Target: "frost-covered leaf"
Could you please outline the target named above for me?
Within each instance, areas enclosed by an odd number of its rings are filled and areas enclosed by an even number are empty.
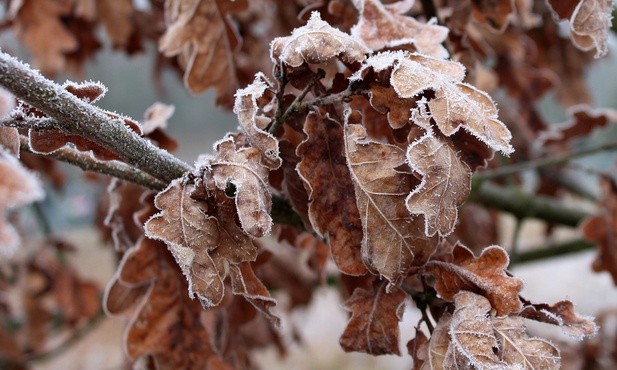
[[[415,179],[412,174],[399,171],[396,169],[405,164],[405,152],[398,147],[373,141],[367,137],[365,129],[361,125],[350,124],[345,126],[345,154],[356,193],[356,200],[363,228],[362,254],[365,264],[395,284],[405,275],[414,262],[422,265],[434,251],[435,240],[425,235],[423,222],[419,217],[412,218],[405,205],[405,199],[415,186]]]
[[[175,106],[158,102],[154,102],[144,113],[144,119],[141,123],[143,135],[154,142],[159,147],[171,152],[177,149],[178,145],[177,141],[165,132],[168,122],[175,110]]]
[[[557,19],[568,19],[570,22],[570,26],[572,42],[580,49],[586,51],[596,49],[595,58],[603,57],[608,51],[608,36],[611,25],[613,4],[612,0],[547,0]]]
[[[263,158],[263,164],[268,166],[269,169],[274,170],[281,166],[281,162],[278,140],[271,134],[264,130],[270,124],[271,119],[260,113],[259,100],[263,98],[267,90],[273,86],[264,74],[260,72],[256,75],[252,84],[236,92],[233,111],[237,116],[241,126],[249,142],[252,146],[261,150]]]
[[[462,82],[465,75],[465,69],[463,65],[457,62],[433,58],[416,53],[398,52],[384,52],[367,59],[362,68],[351,77],[352,81],[361,80],[369,68],[377,72],[390,71],[389,83],[401,98],[413,98],[428,90],[434,91],[436,97],[427,101],[431,116],[435,121],[440,131],[447,136],[453,135],[461,128],[467,131],[494,150],[501,151],[506,154],[510,154],[514,150],[510,144],[511,134],[507,128],[498,118],[496,106],[487,94],[468,84]]]
[[[44,194],[42,186],[38,178],[32,173],[22,166],[18,160],[3,150],[0,150],[0,255],[6,255],[11,254],[16,250],[19,245],[20,241],[19,235],[13,226],[9,224],[6,218],[6,212],[18,207],[23,206],[43,198]]]
[[[180,65],[184,68],[184,83],[187,88],[194,93],[201,93],[213,86],[217,91],[217,104],[231,105],[233,101],[233,94],[238,86],[238,82],[234,67],[233,51],[238,41],[236,36],[226,24],[224,8],[217,6],[219,2],[223,3],[228,1],[202,0],[171,0],[165,2],[165,16],[167,27],[159,42],[159,50],[167,57],[178,56]],[[246,5],[246,1],[237,1],[238,9]]]
[[[575,138],[579,138],[588,135],[597,128],[606,126],[610,122],[617,122],[617,111],[613,109],[593,109],[587,105],[582,104],[574,106],[568,108],[567,112],[570,117],[568,121],[559,124],[551,125],[549,129],[540,133],[538,138],[539,144],[565,143],[570,141]]]
[[[343,349],[348,352],[353,351],[363,352],[374,355],[393,354],[400,355],[399,345],[400,335],[398,325],[402,317],[406,293],[397,287],[391,292],[387,291],[387,282],[376,281],[371,291],[360,288],[355,289],[352,296],[345,303],[345,308],[353,313],[340,339],[340,343]]]
[[[255,274],[249,262],[244,262],[238,265],[230,265],[230,272],[231,282],[233,294],[241,295],[259,311],[262,313],[276,326],[280,326],[280,319],[269,310],[276,305],[276,301],[271,297],[267,288]]]
[[[0,148],[2,148],[15,157],[19,157],[20,140],[17,128],[9,127],[0,127]],[[5,119],[15,107],[16,103],[14,96],[5,89],[0,87],[0,119]]]
[[[406,200],[407,209],[413,214],[423,214],[425,219],[425,231],[428,236],[438,233],[444,237],[452,232],[457,221],[458,207],[465,201],[471,189],[471,172],[468,166],[460,160],[456,152],[445,140],[431,135],[427,135],[409,145],[407,152],[407,160],[412,169],[422,176],[422,183],[410,193]]]
[[[598,328],[592,318],[579,315],[574,310],[574,306],[572,302],[568,300],[563,300],[551,305],[542,303],[540,304],[534,304],[522,298],[521,297],[524,307],[518,315],[525,318],[560,326],[565,333],[580,340],[587,336],[592,336],[597,332]]]
[[[414,0],[406,0],[385,6],[378,0],[360,0],[355,2],[359,10],[360,16],[358,23],[351,30],[351,35],[359,38],[369,47],[375,51],[390,47],[395,47],[408,44],[414,45],[418,52],[440,58],[448,58],[448,52],[442,45],[448,34],[448,28],[435,24],[432,20],[428,23],[422,23],[409,16],[403,15],[409,11],[414,4]]]
[[[519,294],[523,287],[523,283],[520,279],[508,276],[505,270],[509,263],[508,255],[503,249],[497,246],[488,247],[483,250],[480,256],[476,258],[470,250],[458,244],[454,249],[450,261],[433,260],[426,264],[426,270],[435,277],[435,289],[444,299],[452,301],[457,293],[464,290],[481,294],[487,298],[499,316],[516,313],[523,307],[519,299]]]
[[[362,226],[351,179],[344,152],[344,133],[342,124],[328,116],[323,116],[315,111],[307,116],[304,126],[304,131],[308,137],[297,147],[297,154],[302,160],[297,166],[297,170],[307,186],[309,195],[309,218],[314,230],[323,235],[327,233],[333,258],[341,272],[351,275],[361,275],[367,271],[361,256]]]
[[[236,149],[234,139],[230,137],[215,144],[216,156],[204,165],[211,168],[213,178],[218,188],[225,191],[231,183],[235,188],[235,194],[236,206],[241,225],[244,231],[254,237],[260,237],[269,233],[272,226],[272,220],[270,213],[272,201],[268,183],[269,168],[263,165],[261,160],[262,156],[261,150],[251,147]]]
[[[155,197],[155,206],[162,211],[149,219],[145,226],[146,233],[149,237],[164,241],[167,245],[187,279],[190,297],[197,296],[205,308],[218,305],[223,298],[224,290],[223,282],[227,274],[227,265],[256,259],[256,251],[252,241],[237,227],[228,213],[224,221],[212,215],[217,213],[205,201],[195,200],[191,196],[195,190],[195,186],[178,178]]]
[[[295,29],[290,36],[277,38],[272,41],[271,46],[271,58],[275,64],[282,62],[292,67],[299,67],[305,62],[311,64],[321,64],[337,57],[348,63],[360,62],[366,59],[366,55],[371,51],[359,40],[331,26],[322,19],[318,12],[313,12],[309,20],[305,26]]]

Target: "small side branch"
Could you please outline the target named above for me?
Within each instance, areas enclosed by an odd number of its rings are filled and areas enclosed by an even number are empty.
[[[115,161],[98,161],[88,154],[66,147],[61,148],[48,155],[33,152],[28,143],[28,139],[24,136],[20,136],[20,150],[42,156],[48,157],[80,167],[83,171],[92,171],[107,175],[138,184],[151,189],[159,191],[165,188],[165,183],[142,171],[131,167],[123,163]]]
[[[20,99],[44,113],[50,118],[54,120],[54,127],[66,133],[83,136],[116,153],[128,164],[142,170],[166,183],[180,177],[186,172],[192,170],[189,166],[166,151],[159,149],[150,142],[130,130],[118,119],[113,119],[104,114],[100,109],[76,97],[54,82],[45,78],[39,73],[28,66],[0,50],[0,84]]]

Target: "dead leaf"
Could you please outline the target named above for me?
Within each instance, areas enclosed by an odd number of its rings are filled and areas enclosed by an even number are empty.
[[[214,216],[216,212],[205,201],[195,200],[191,196],[196,186],[181,179],[176,179],[168,187],[157,195],[155,199],[155,206],[162,211],[148,220],[145,226],[147,236],[165,242],[182,270],[188,282],[189,296],[194,298],[195,294],[205,308],[217,306],[223,298],[224,290],[223,282],[227,273],[227,263],[237,264],[243,261],[254,260],[256,253],[255,248],[250,239],[233,224],[224,224]]]
[[[470,250],[460,245],[455,245],[450,261],[431,260],[426,265],[426,271],[435,277],[435,289],[445,300],[452,301],[457,293],[464,290],[477,293],[486,297],[499,317],[505,315],[519,312],[523,307],[518,297],[524,283],[520,279],[508,276],[505,270],[509,263],[508,255],[501,247],[495,246],[488,247],[483,250],[480,256],[476,258]]]
[[[593,109],[587,105],[576,105],[568,108],[567,112],[570,117],[568,121],[558,124],[552,125],[549,129],[539,134],[538,139],[539,145],[570,142],[573,139],[583,137],[588,135],[597,128],[606,126],[610,122],[617,122],[617,111],[612,109]]]
[[[269,170],[261,161],[262,153],[259,149],[252,147],[237,149],[233,138],[229,137],[215,144],[216,156],[207,163],[199,164],[204,168],[211,168],[213,178],[217,187],[222,191],[226,191],[230,183],[234,185],[236,206],[242,229],[248,234],[254,237],[260,237],[269,233],[272,226],[272,219],[270,215],[272,201],[268,181]]]
[[[327,234],[333,258],[341,272],[351,275],[361,275],[367,272],[361,257],[362,227],[353,189],[353,185],[347,165],[344,150],[344,132],[342,124],[333,119],[328,115],[324,117],[315,111],[308,115],[304,124],[304,131],[308,137],[297,147],[297,153],[301,160],[297,166],[297,170],[306,185],[309,195],[309,217],[312,227],[321,235]]]
[[[370,140],[367,136],[364,128],[359,125],[351,124],[345,126],[345,154],[356,193],[356,200],[363,228],[362,254],[365,264],[389,280],[392,285],[396,285],[413,264],[422,265],[434,251],[436,240],[425,235],[423,222],[418,218],[412,218],[405,205],[405,198],[415,189],[416,181],[412,174],[396,171],[399,167],[405,164],[405,154],[403,150],[395,146]]]
[[[201,93],[213,86],[217,91],[217,104],[229,106],[233,101],[233,94],[239,85],[234,66],[233,52],[238,40],[236,34],[228,32],[225,17],[225,11],[218,6],[219,1],[211,0],[172,0],[165,3],[165,18],[167,26],[166,30],[159,42],[159,49],[165,56],[170,57],[178,56],[178,60],[184,71],[184,84],[192,93]]]
[[[399,288],[395,288],[392,292],[388,292],[386,281],[376,281],[371,292],[361,288],[355,289],[353,294],[345,303],[346,309],[352,312],[352,316],[346,327],[344,332],[340,339],[340,343],[343,349],[348,352],[354,351],[367,353],[372,355],[395,354],[400,355],[399,345],[400,335],[398,327],[399,322],[402,318],[406,293]]]
[[[411,214],[423,214],[425,219],[425,234],[431,236],[437,233],[442,236],[449,235],[454,229],[458,216],[458,208],[467,198],[471,189],[471,172],[469,168],[458,156],[456,151],[444,140],[429,134],[414,142],[407,148],[407,161],[413,170],[422,176],[422,182],[409,195],[406,199],[407,208]]]
[[[249,262],[244,262],[238,265],[230,265],[230,271],[232,290],[234,294],[241,295],[249,302],[260,312],[264,314],[276,327],[280,326],[280,319],[270,311],[276,305],[276,301],[271,297],[267,288],[255,274]]]
[[[271,134],[265,130],[272,120],[262,113],[258,101],[265,98],[267,90],[273,88],[272,84],[263,73],[259,72],[251,85],[237,91],[235,96],[236,98],[233,111],[238,116],[238,120],[249,142],[252,146],[261,150],[263,158],[263,164],[268,166],[269,169],[274,170],[281,166],[281,159],[279,155],[279,144],[277,139]]]
[[[472,14],[476,21],[487,25],[497,32],[503,32],[508,25],[511,14],[512,15],[514,8],[513,0],[481,0],[479,1],[471,1],[473,11]]]
[[[360,62],[366,59],[366,55],[371,51],[359,40],[345,33],[334,28],[322,20],[319,13],[313,12],[309,20],[305,26],[295,29],[290,36],[277,38],[272,41],[271,46],[271,57],[274,65],[282,62],[291,67],[299,67],[305,62],[311,64],[318,64],[325,63],[336,57],[348,63]]]
[[[591,317],[587,317],[579,315],[574,311],[574,306],[572,302],[568,300],[563,300],[551,305],[542,303],[538,304],[534,304],[521,297],[523,303],[523,307],[521,311],[518,315],[525,318],[547,323],[561,327],[565,333],[579,340],[583,340],[586,337],[592,336],[599,330]]]
[[[162,148],[168,151],[175,151],[178,147],[177,141],[165,132],[168,122],[175,110],[175,106],[158,102],[154,102],[151,106],[147,108],[144,114],[144,119],[141,123],[143,135],[149,139],[154,141],[158,147]]]
[[[96,6],[97,16],[98,20],[105,28],[114,48],[125,48],[129,41],[129,39],[134,30],[135,25],[132,18],[135,12],[132,0],[96,0]]]
[[[0,151],[0,253],[6,256],[15,252],[19,246],[20,242],[20,238],[16,230],[6,219],[6,212],[14,209],[42,199],[45,195],[40,181],[36,175],[24,168],[18,160],[4,151]]]
[[[375,72],[390,71],[389,83],[401,98],[413,98],[425,91],[432,89],[435,93],[435,98],[429,100],[427,104],[431,115],[440,131],[446,136],[450,136],[457,132],[461,127],[476,137],[491,148],[507,154],[511,153],[513,149],[509,142],[511,138],[511,134],[507,127],[498,119],[496,106],[488,95],[472,86],[462,82],[465,75],[465,69],[463,65],[457,62],[433,58],[419,54],[399,51],[380,53],[367,59],[362,68],[349,78],[352,82],[362,80],[367,70],[371,69]]]
[[[351,35],[360,39],[370,48],[375,51],[405,45],[412,44],[418,52],[438,58],[448,58],[448,52],[442,44],[448,36],[448,28],[438,25],[432,20],[427,23],[422,23],[411,17],[405,15],[414,4],[414,0],[406,0],[386,5],[377,0],[361,0],[356,2],[360,15],[358,22],[351,30]]]

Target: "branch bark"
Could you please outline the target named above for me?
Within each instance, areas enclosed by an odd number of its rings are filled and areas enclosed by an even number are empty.
[[[119,120],[112,119],[94,106],[74,96],[60,86],[11,56],[0,51],[0,84],[20,99],[44,113],[55,121],[54,126],[61,131],[71,134],[84,136],[104,147],[118,154],[123,161],[167,183],[181,176],[192,168],[166,151],[159,149],[147,140],[142,138],[130,130]]]

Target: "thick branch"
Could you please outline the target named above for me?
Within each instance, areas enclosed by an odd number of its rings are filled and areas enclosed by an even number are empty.
[[[120,120],[110,118],[99,109],[92,105],[74,96],[57,84],[47,79],[23,63],[3,52],[0,52],[0,84],[6,88],[17,97],[39,110],[56,121],[54,125],[61,131],[71,134],[83,136],[116,153],[127,163],[146,172],[155,177],[165,182],[169,182],[190,170],[189,166],[167,152],[158,148],[129,129]]]
[[[34,154],[48,157],[80,167],[83,171],[92,171],[107,175],[138,184],[151,189],[159,191],[165,188],[166,184],[142,171],[131,167],[123,163],[115,161],[98,161],[89,155],[67,147],[61,148],[50,154],[45,155],[33,152],[28,144],[28,139],[22,135],[20,138],[20,150]]]
[[[475,183],[477,184],[472,191],[468,200],[492,208],[498,209],[512,214],[518,218],[537,218],[552,223],[568,226],[576,227],[581,220],[589,216],[590,214],[577,208],[569,207],[554,199],[525,193],[521,189],[501,187],[490,183]]]

